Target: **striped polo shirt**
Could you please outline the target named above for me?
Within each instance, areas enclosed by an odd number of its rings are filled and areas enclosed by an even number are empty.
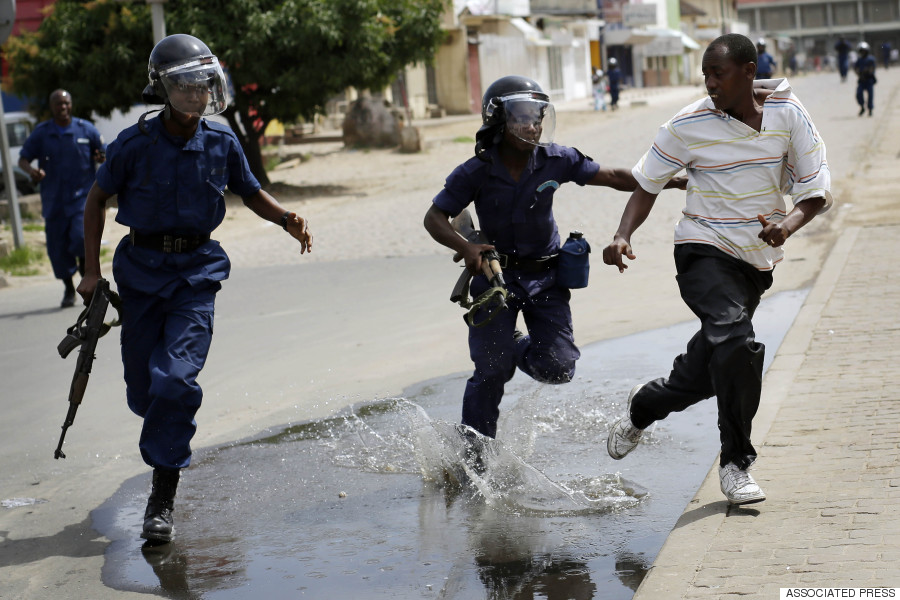
[[[786,215],[785,195],[790,195],[794,204],[810,198],[826,197],[822,213],[833,204],[825,145],[804,107],[793,93],[786,78],[754,81],[754,87],[773,90],[764,103],[761,130],[757,131],[744,123],[715,108],[709,96],[684,108],[660,129],[651,148],[631,170],[643,190],[658,195],[668,180],[683,169],[687,169],[688,183],[685,209],[675,229],[675,244],[698,243],[709,244],[762,270],[770,270],[783,259],[782,247],[772,248],[757,237],[762,228],[756,216],[760,214],[773,221],[781,221]]]

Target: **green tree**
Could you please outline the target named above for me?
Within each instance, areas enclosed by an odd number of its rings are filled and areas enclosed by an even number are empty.
[[[309,118],[322,111],[326,101],[347,88],[379,89],[387,85],[403,67],[413,63],[430,61],[442,37],[440,22],[447,0],[168,0],[165,4],[167,33],[187,33],[202,39],[224,64],[233,85],[232,102],[224,113],[241,142],[254,173],[264,185],[268,183],[261,156],[259,137],[272,118],[289,123],[300,117]],[[152,46],[150,11],[144,2],[58,0],[38,31],[11,38],[6,47],[14,93],[46,102],[51,91],[62,86],[72,93],[77,114],[109,116],[114,109],[126,110],[136,103],[147,80],[147,62]]]

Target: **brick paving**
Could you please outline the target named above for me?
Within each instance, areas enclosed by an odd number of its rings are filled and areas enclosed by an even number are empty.
[[[849,228],[834,249],[805,306],[765,379],[763,405],[781,405],[777,410],[762,411],[754,427],[764,429],[772,421],[761,443],[756,441],[759,457],[753,474],[769,497],[764,503],[741,508],[729,507],[720,492],[715,467],[687,508],[634,599],[779,598],[779,587],[900,587],[900,403],[897,399],[900,386],[900,274],[894,252],[900,239],[900,225]],[[808,340],[805,353],[798,349]]]

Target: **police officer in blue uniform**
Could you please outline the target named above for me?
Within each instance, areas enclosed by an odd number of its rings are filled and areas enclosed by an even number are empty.
[[[437,242],[459,253],[473,277],[470,291],[475,298],[490,286],[481,270],[482,252],[495,248],[500,254],[509,293],[506,310],[500,310],[488,324],[478,327],[469,325],[469,349],[476,370],[465,386],[461,423],[488,437],[496,437],[500,403],[506,382],[512,378],[517,367],[537,381],[559,385],[572,379],[580,353],[574,341],[569,289],[557,285],[557,258],[561,240],[552,210],[554,196],[560,185],[570,181],[582,185],[608,186],[621,191],[632,191],[637,184],[629,169],[603,167],[575,149],[552,143],[556,114],[548,96],[534,80],[520,76],[506,76],[492,83],[484,93],[482,111],[483,124],[476,135],[475,155],[452,171],[424,217],[424,227]],[[472,243],[457,234],[448,220],[473,203],[480,228],[491,244]],[[517,314],[522,313],[528,334],[516,330]],[[685,187],[683,177],[670,182],[669,187]]]
[[[870,118],[873,114],[874,102],[874,86],[877,81],[875,73],[877,63],[873,55],[871,55],[869,43],[863,41],[859,43],[857,47],[858,57],[854,65],[854,70],[858,77],[856,95],[856,99],[860,108],[858,116],[864,116],[867,107]]]
[[[55,277],[63,281],[65,289],[61,307],[72,307],[75,301],[75,288],[72,278],[75,272],[84,273],[84,250],[83,213],[86,197],[95,177],[95,164],[103,163],[105,148],[101,134],[91,122],[72,116],[72,96],[66,91],[58,88],[48,97],[52,118],[39,124],[23,144],[18,164],[40,187],[47,251]],[[38,159],[38,167],[34,168],[31,163]]]
[[[773,56],[767,52],[765,39],[760,38],[757,43],[757,53],[758,57],[757,68],[757,72],[755,78],[759,80],[772,78],[777,64]]]
[[[137,124],[122,131],[109,147],[108,158],[99,170],[85,207],[86,273],[77,291],[89,302],[100,274],[99,249],[108,198],[118,195],[117,221],[131,229],[118,245],[113,262],[113,273],[122,302],[122,355],[129,408],[144,419],[139,446],[144,461],[153,468],[153,484],[145,514],[142,537],[153,543],[172,540],[174,499],[180,471],[190,465],[190,441],[196,430],[195,416],[203,396],[196,379],[205,362],[211,341],[215,297],[230,270],[229,258],[210,234],[225,218],[225,187],[242,197],[245,204],[262,218],[279,224],[301,243],[301,254],[313,248],[307,221],[282,207],[262,188],[251,172],[237,137],[229,127],[201,118],[224,111],[227,102],[226,81],[217,59],[203,42],[193,36],[178,34],[166,37],[155,46],[149,58],[149,84],[144,91],[144,101],[166,106],[154,119],[143,115]]]

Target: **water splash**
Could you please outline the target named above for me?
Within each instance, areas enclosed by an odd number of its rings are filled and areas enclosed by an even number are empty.
[[[378,403],[379,409],[358,409],[334,421],[330,431],[335,463],[342,467],[377,473],[420,473],[425,481],[467,488],[479,495],[488,506],[507,513],[535,516],[570,515],[608,511],[636,505],[647,493],[617,476],[579,477],[564,484],[553,481],[518,454],[531,455],[538,434],[534,419],[519,417],[507,420],[507,433],[514,443],[476,435],[482,464],[472,464],[471,450],[456,424],[432,419],[420,405],[400,397]],[[525,403],[538,401],[535,393]]]

